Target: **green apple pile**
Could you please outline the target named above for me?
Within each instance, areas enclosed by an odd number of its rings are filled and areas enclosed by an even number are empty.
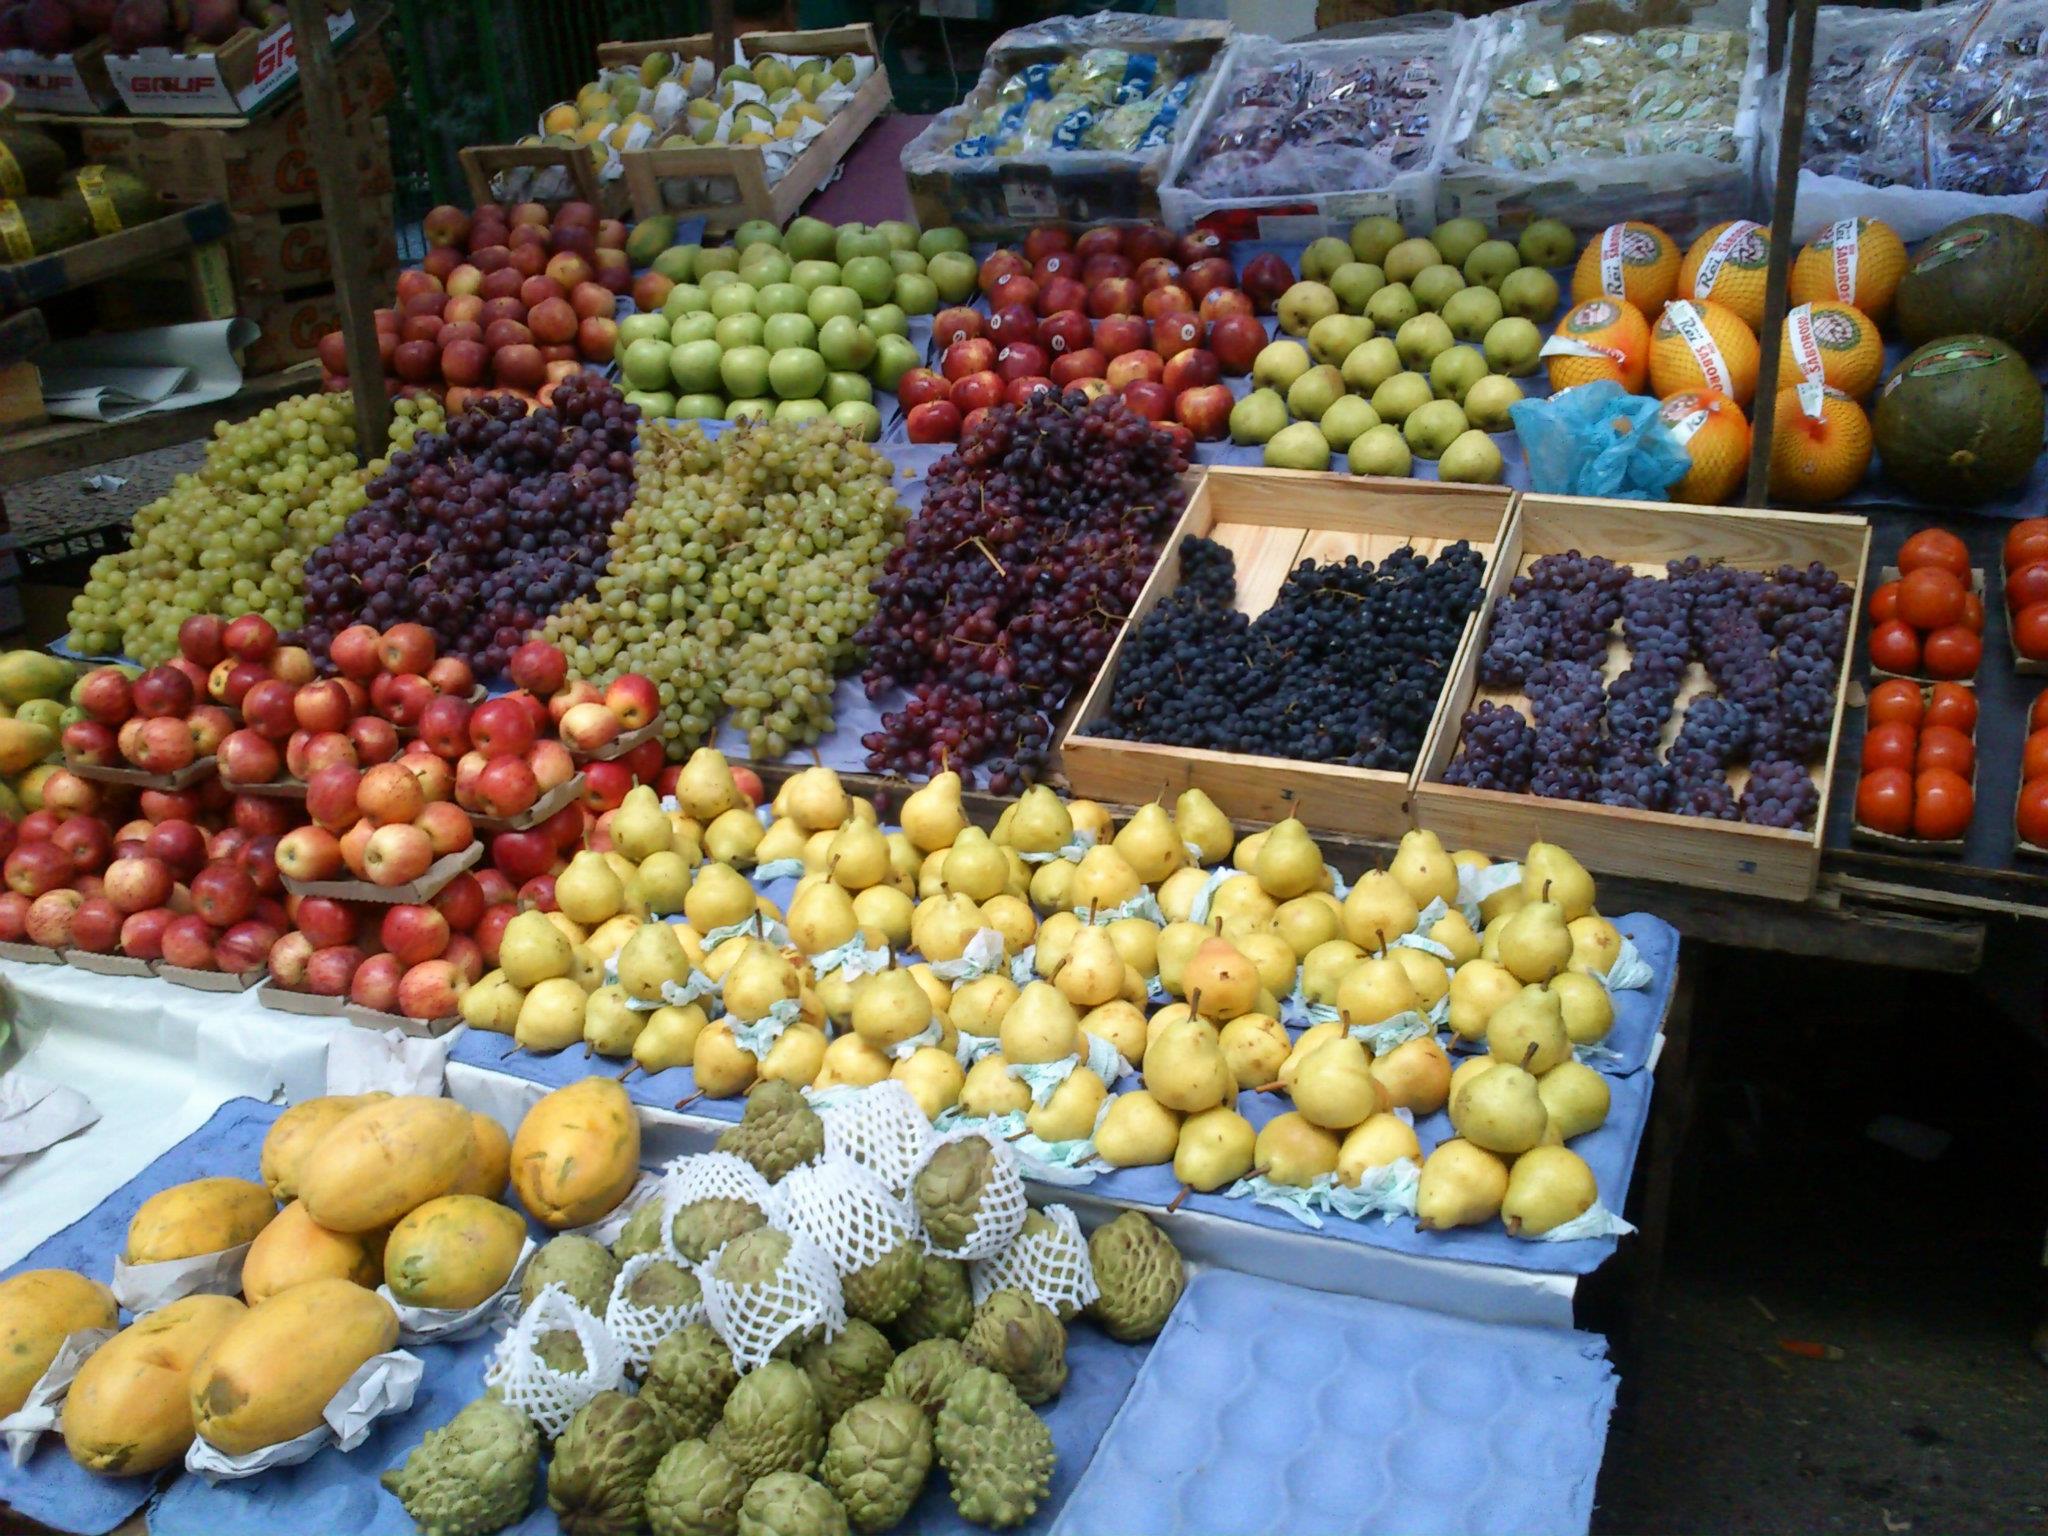
[[[972,293],[977,270],[962,232],[951,227],[920,232],[907,222],[833,225],[803,216],[782,231],[764,220],[742,224],[728,246],[675,245],[659,252],[632,291],[639,312],[620,322],[617,355],[627,398],[653,417],[802,420],[827,415],[868,441],[879,437],[882,418],[874,402],[875,388],[893,391],[900,377],[923,359],[908,337],[908,320]]]
[[[1406,476],[1415,458],[1436,461],[1442,480],[1497,484],[1503,471],[1502,455],[1489,434],[1510,430],[1510,407],[1523,396],[1515,380],[1537,370],[1543,331],[1559,304],[1559,287],[1549,269],[1570,263],[1577,247],[1569,228],[1551,219],[1529,224],[1516,244],[1493,236],[1477,219],[1459,218],[1438,225],[1427,238],[1413,237],[1393,218],[1359,220],[1346,241],[1329,236],[1310,243],[1301,259],[1302,278],[1280,295],[1275,309],[1284,336],[1262,349],[1252,367],[1253,388],[1230,413],[1230,435],[1239,444],[1262,444],[1268,466],[1322,470],[1341,452],[1354,473]]]

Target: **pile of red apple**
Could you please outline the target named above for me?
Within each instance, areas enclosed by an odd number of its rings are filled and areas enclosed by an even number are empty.
[[[429,249],[419,268],[405,270],[397,279],[395,308],[375,310],[375,324],[387,389],[394,393],[409,387],[446,390],[449,410],[459,410],[473,392],[495,388],[545,402],[543,391],[587,362],[609,363],[616,347],[615,299],[632,285],[622,221],[600,218],[591,204],[571,201],[552,214],[540,203],[482,204],[472,213],[446,204],[431,210],[421,224]],[[319,339],[324,390],[349,388],[346,343],[338,330]]]
[[[504,926],[519,910],[511,884],[494,869],[458,875],[427,904],[378,905],[307,896],[287,899],[292,926],[270,948],[268,959],[272,983],[287,990],[341,999],[365,1008],[426,1021],[453,1016],[464,990],[496,963]]]
[[[1078,390],[1091,398],[1113,390],[1135,411],[1182,439],[1181,448],[1225,437],[1233,398],[1222,376],[1247,373],[1269,338],[1259,318],[1294,279],[1284,260],[1271,254],[1253,258],[1241,286],[1216,234],[1203,229],[1180,237],[1148,225],[1091,229],[1078,236],[1056,225],[1030,230],[1021,251],[999,249],[982,261],[978,281],[991,313],[963,307],[945,309],[934,318],[934,344],[942,349],[939,368],[910,369],[897,385],[909,437],[916,442],[956,441],[977,412],[1004,403],[1021,405],[1043,389]],[[1282,281],[1272,288],[1274,266]]]

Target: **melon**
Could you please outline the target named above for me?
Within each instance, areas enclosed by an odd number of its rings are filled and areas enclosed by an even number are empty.
[[[2018,350],[1987,334],[1947,336],[1920,347],[1899,364],[1880,392],[1872,425],[1885,479],[1919,496],[1952,505],[1979,503],[2024,484],[2043,445],[2044,394]]]
[[[1940,338],[1983,335],[2006,341],[2031,357],[2048,342],[2048,238],[2036,227],[2010,215],[1982,215],[1960,220],[1939,232],[1917,250],[1896,292],[1894,313],[1905,340],[1915,347]]]

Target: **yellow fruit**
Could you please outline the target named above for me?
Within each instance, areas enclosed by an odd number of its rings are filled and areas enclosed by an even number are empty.
[[[300,1175],[299,1196],[313,1220],[333,1231],[362,1232],[391,1226],[411,1210],[449,1191],[468,1166],[474,1143],[473,1116],[451,1100],[408,1096],[365,1105],[341,1121],[307,1156]]]
[[[484,1114],[473,1112],[474,1141],[470,1158],[450,1190],[451,1194],[476,1195],[495,1201],[502,1196],[509,1178],[510,1139],[497,1121]]]
[[[1763,316],[1770,247],[1769,231],[1750,220],[1734,220],[1713,226],[1696,240],[1686,254],[1679,273],[1678,297],[1694,300],[1711,299],[1731,310],[1754,332],[1760,328]]]
[[[1625,300],[1599,297],[1575,305],[1559,323],[1551,344],[1577,349],[1548,356],[1548,373],[1553,392],[1602,379],[1618,382],[1629,394],[1641,392],[1647,372],[1649,328],[1641,312]]]
[[[638,1174],[640,1127],[624,1089],[611,1078],[589,1078],[548,1094],[529,1109],[511,1143],[512,1183],[528,1213],[544,1224],[558,1229],[592,1224],[615,1208],[633,1186]]]
[[[1581,254],[1570,286],[1573,303],[1603,296],[1626,299],[1645,315],[1658,313],[1674,294],[1680,257],[1672,238],[1655,225],[1633,221],[1610,226],[1588,243]]]
[[[552,134],[570,134],[581,124],[581,117],[574,105],[569,103],[558,103],[547,110],[542,119],[542,132]]]
[[[231,1297],[204,1294],[185,1297],[143,1317],[105,1343],[80,1368],[62,1405],[61,1428],[67,1448],[79,1466],[109,1477],[152,1473],[181,1460],[195,1435],[189,1381],[195,1363],[225,1330],[247,1313],[242,1303]]]
[[[18,649],[0,654],[0,703],[16,708],[33,699],[62,700],[79,675],[79,669],[72,663],[41,651]]]
[[[1773,498],[1801,505],[1821,505],[1841,499],[1860,483],[1872,457],[1873,441],[1871,426],[1861,407],[1837,389],[1822,389],[1819,418],[1810,415],[1798,389],[1781,390],[1777,400],[1771,449],[1770,490]]]
[[[153,1263],[219,1252],[252,1241],[273,1219],[277,1209],[266,1187],[251,1181],[220,1176],[191,1181],[162,1191],[146,1200],[132,1218],[127,1231],[125,1258],[129,1264]]]
[[[1817,300],[1799,304],[1788,313],[1781,340],[1779,379],[1782,387],[1790,387],[1803,379],[1814,379],[1834,387],[1855,400],[1866,399],[1881,381],[1884,365],[1883,343],[1876,325],[1857,309],[1839,301]]]
[[[294,1200],[257,1236],[244,1260],[241,1281],[244,1298],[253,1306],[281,1292],[316,1279],[339,1278],[373,1289],[382,1277],[381,1251],[386,1237],[382,1230],[360,1233],[335,1233],[316,1224],[299,1201]]]
[[[25,719],[7,718],[0,720],[0,773],[11,774],[21,773],[32,768],[57,748],[57,736],[51,730]]]
[[[69,1334],[87,1329],[116,1327],[118,1307],[107,1287],[67,1269],[28,1270],[0,1282],[0,1418],[18,1410]]]
[[[1652,331],[1649,370],[1651,393],[1659,397],[1694,388],[1714,389],[1744,406],[1754,397],[1761,351],[1756,337],[1734,313],[1711,301],[1676,301],[1667,306]]]
[[[195,1364],[188,1383],[192,1416],[197,1435],[228,1455],[239,1455],[300,1436],[322,1424],[324,1408],[343,1384],[364,1362],[394,1347],[399,1325],[392,1306],[375,1292],[341,1279],[322,1279],[291,1288],[250,1309],[219,1334]]]
[[[1725,504],[1744,487],[1751,451],[1751,428],[1740,408],[1733,401],[1715,391],[1702,389],[1677,392],[1662,401],[1658,415],[1693,460],[1690,472],[1668,491],[1671,501],[1707,505]]]
[[[1888,316],[1907,263],[1907,252],[1897,232],[1878,219],[1859,218],[1835,222],[1799,252],[1790,275],[1788,291],[1794,305],[1829,300],[1847,303],[1881,325]]]
[[[296,1198],[300,1170],[307,1152],[353,1111],[367,1104],[391,1097],[386,1093],[357,1096],[328,1096],[305,1100],[285,1110],[273,1124],[264,1141],[259,1162],[260,1176],[275,1198],[282,1202]]]
[[[515,1211],[483,1196],[456,1194],[433,1199],[410,1213],[392,1230],[384,1252],[384,1278],[394,1297],[408,1306],[460,1310],[478,1305],[500,1290],[512,1273],[526,1236],[526,1224]]]

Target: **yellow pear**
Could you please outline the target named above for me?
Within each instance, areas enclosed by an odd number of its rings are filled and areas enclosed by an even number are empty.
[[[1068,890],[1072,906],[1093,912],[1106,911],[1121,907],[1139,894],[1142,882],[1127,860],[1110,845],[1104,844],[1089,849],[1076,867]]]
[[[1081,1017],[1080,1026],[1084,1033],[1108,1041],[1126,1061],[1134,1063],[1142,1061],[1149,1039],[1147,1021],[1141,1006],[1123,999],[1116,999],[1091,1009]]]
[[[1027,898],[1032,870],[1032,866],[1026,865],[1015,849],[1005,846],[1000,849],[1005,864],[1006,874],[1004,892],[1021,900]]]
[[[1527,903],[1527,898],[1519,884],[1510,884],[1481,899],[1480,906],[1483,931],[1497,926]]]
[[[514,1037],[519,1045],[528,1051],[543,1052],[558,1050],[582,1041],[584,1014],[588,998],[583,988],[568,977],[542,979],[528,989],[515,1024]]]
[[[922,956],[931,961],[955,960],[963,955],[966,947],[983,925],[980,907],[964,894],[951,893],[919,903],[912,915],[910,931],[912,944]]]
[[[946,891],[978,903],[1003,891],[1008,881],[1008,865],[1000,849],[978,828],[970,826],[961,831],[945,854],[942,866],[942,879]]]
[[[833,881],[850,891],[861,891],[884,882],[892,873],[888,844],[877,827],[857,819],[848,822],[836,832],[827,850],[827,871]]]
[[[1031,1106],[1030,1091],[1022,1081],[1008,1073],[1005,1058],[999,1053],[983,1057],[967,1071],[958,1100],[961,1109],[970,1116],[985,1117],[1027,1111]]]
[[[985,1037],[996,1037],[999,1033],[1002,1019],[1021,994],[1020,990],[1008,975],[996,971],[962,984],[953,995],[950,1014],[954,1023],[962,1033]]]
[[[622,887],[632,880],[637,873],[637,866],[622,856],[614,849],[603,852],[602,858],[621,882]]]
[[[1181,1183],[1196,1191],[1209,1192],[1236,1182],[1250,1172],[1255,1161],[1256,1135],[1251,1123],[1229,1106],[1221,1105],[1192,1114],[1182,1121],[1173,1163],[1174,1173]]]
[[[1409,946],[1396,946],[1390,953],[1391,959],[1404,971],[1419,997],[1425,1011],[1432,1008],[1448,994],[1451,974],[1444,962],[1434,955]]]
[[[641,863],[637,878],[640,896],[652,916],[668,916],[682,911],[691,881],[692,863],[683,853],[671,850],[652,853]]]
[[[1452,1072],[1447,1103],[1454,1102],[1464,1087],[1495,1064],[1495,1059],[1485,1054],[1463,1058]]]
[[[804,769],[787,780],[775,798],[775,814],[791,816],[806,832],[814,833],[839,827],[852,813],[848,797],[836,773],[821,765]]]
[[[1587,974],[1606,974],[1620,954],[1622,935],[1610,921],[1596,913],[1587,913],[1569,921],[1566,928],[1572,939],[1572,955],[1567,967],[1572,971]]]
[[[1072,882],[1076,866],[1063,859],[1054,859],[1039,865],[1033,874],[1028,886],[1029,901],[1039,912],[1059,912],[1068,910],[1072,904],[1070,897]]]
[[[885,833],[885,839],[890,859],[890,883],[914,898],[917,880],[924,856],[901,831]]]
[[[1178,997],[1185,997],[1184,978],[1187,965],[1199,948],[1214,935],[1210,929],[1190,922],[1176,921],[1162,929],[1155,944],[1156,973],[1169,994]]]
[[[1189,864],[1171,874],[1155,888],[1155,897],[1166,922],[1189,921],[1194,902],[1205,886],[1208,876],[1206,871],[1198,865]]]
[[[962,783],[960,774],[949,769],[938,774],[906,798],[898,814],[905,835],[921,854],[948,848],[967,823],[961,799]]]
[[[1147,1049],[1168,1028],[1175,1024],[1195,1017],[1184,1002],[1165,1006],[1152,1013],[1147,1020]]]
[[[652,1011],[634,1043],[632,1055],[642,1069],[650,1073],[691,1065],[697,1038],[708,1022],[703,1009],[695,1004],[681,1006],[669,1005]]]
[[[852,910],[866,946],[872,948],[900,948],[909,946],[914,904],[909,896],[892,886],[874,886],[860,892],[852,900]]]
[[[1137,1090],[1113,1096],[1107,1114],[1094,1133],[1097,1154],[1113,1167],[1145,1166],[1165,1163],[1175,1157],[1180,1138],[1181,1116],[1159,1104],[1148,1092]]]
[[[1611,1091],[1605,1078],[1598,1072],[1575,1060],[1567,1059],[1543,1074],[1538,1078],[1538,1093],[1561,1140],[1566,1141],[1597,1128],[1606,1121],[1611,1102]]]
[[[734,780],[727,761],[721,753],[709,747],[696,749],[676,779],[675,796],[683,813],[706,825],[725,811],[745,806],[747,802]]]
[[[625,858],[637,865],[654,853],[672,851],[674,844],[673,828],[652,787],[644,784],[630,790],[610,820],[609,832],[613,848]]]
[[[666,982],[682,983],[689,976],[690,962],[671,925],[658,922],[641,925],[619,950],[617,967],[618,983],[628,996],[642,1001],[659,1002],[663,1000],[663,987]]]
[[[1524,1152],[1541,1141],[1547,1124],[1547,1112],[1542,1104],[1535,1077],[1514,1063],[1496,1060],[1495,1065],[1463,1086],[1450,1102],[1450,1118],[1459,1135],[1490,1151],[1512,1156]]]
[[[862,977],[852,984],[852,1029],[859,1035],[883,1051],[923,1033],[934,1020],[929,998],[908,970],[893,967]]]
[[[1254,1169],[1274,1184],[1303,1187],[1336,1170],[1340,1144],[1337,1136],[1296,1111],[1276,1116],[1258,1131],[1254,1147]]]
[[[859,930],[859,920],[845,888],[828,879],[813,884],[799,892],[790,904],[787,925],[791,942],[806,956],[815,956],[837,948],[851,940]]]
[[[698,1035],[693,1056],[692,1068],[699,1091],[715,1098],[731,1097],[743,1092],[755,1082],[760,1064],[758,1058],[740,1046],[727,1022],[721,1019],[706,1026]]]
[[[1014,955],[1034,942],[1039,922],[1027,902],[1006,892],[992,897],[982,905],[981,917],[982,925],[1002,935],[1006,954]]]
[[[1371,870],[1362,875],[1343,901],[1343,925],[1346,937],[1361,948],[1374,953],[1382,952],[1395,939],[1412,931],[1421,915],[1417,904],[1402,885],[1385,871]]]
[[[1282,1065],[1278,1078],[1283,1089],[1291,1093],[1302,1063],[1328,1042],[1345,1036],[1346,1026],[1339,1022],[1330,1022],[1312,1026],[1296,1039],[1287,1059]]]
[[[559,930],[569,941],[572,947],[583,943],[588,934],[588,929],[558,909],[545,913],[547,920]]]
[[[1453,864],[1462,869],[1470,869],[1475,872],[1492,867],[1492,859],[1482,852],[1470,849],[1459,849],[1451,855]]]
[[[1219,1034],[1219,1046],[1240,1089],[1254,1089],[1275,1081],[1292,1048],[1287,1032],[1274,1018],[1258,1014],[1244,1014],[1226,1023]]]
[[[1192,1011],[1204,1018],[1222,1022],[1252,1010],[1257,1002],[1261,983],[1257,969],[1236,947],[1220,937],[1205,940],[1188,961],[1181,977]]]
[[[1203,790],[1191,787],[1177,798],[1173,818],[1177,833],[1182,842],[1198,850],[1200,862],[1209,865],[1221,864],[1229,856],[1236,840],[1232,822]]]
[[[1202,1020],[1192,1019],[1168,1027],[1151,1041],[1143,1061],[1143,1085],[1166,1107],[1190,1114],[1199,1113],[1234,1099],[1237,1084],[1221,1051],[1216,1030]]]
[[[1254,871],[1258,855],[1268,837],[1270,828],[1250,835],[1238,841],[1231,856],[1231,864],[1249,877]]]
[[[1078,933],[1053,978],[1053,983],[1077,1009],[1085,1010],[1115,999],[1122,988],[1125,964],[1104,928],[1089,926]]]
[[[1419,1116],[1432,1113],[1446,1105],[1453,1071],[1448,1057],[1433,1035],[1408,1041],[1372,1061],[1371,1074],[1379,1082],[1391,1108],[1404,1108]]]
[[[1491,960],[1481,958],[1462,964],[1452,976],[1448,995],[1450,1000],[1449,1027],[1463,1040],[1474,1041],[1481,1039],[1495,1010],[1520,992],[1522,983],[1504,967]]]
[[[1233,876],[1225,880],[1212,896],[1209,913],[1210,923],[1228,925],[1239,922],[1257,924],[1270,921],[1278,910],[1278,902],[1264,890],[1255,877],[1247,873]]]
[[[1572,955],[1572,941],[1560,905],[1546,901],[1531,901],[1505,920],[1500,930],[1499,961],[1523,983],[1544,983],[1565,969]]]
[[[739,959],[749,951],[758,941],[751,933],[741,933],[724,941],[710,953],[700,967],[711,980],[721,983]]]
[[[1027,984],[1003,1015],[998,1032],[1004,1059],[1022,1066],[1061,1060],[1076,1054],[1079,1046],[1079,1016],[1074,1006],[1057,987],[1044,981]]]
[[[1509,1170],[1499,1156],[1466,1140],[1455,1139],[1440,1143],[1423,1162],[1417,1192],[1417,1225],[1426,1230],[1441,1230],[1485,1223],[1499,1213],[1508,1186]]]
[[[1356,964],[1344,977],[1338,987],[1336,1006],[1345,1022],[1356,1025],[1375,1025],[1407,1012],[1422,1011],[1424,1005],[1405,969],[1395,960],[1369,957]]]
[[[1325,941],[1303,958],[1301,986],[1304,997],[1310,1002],[1334,1007],[1344,978],[1366,958],[1365,952],[1348,940],[1339,938]]]
[[[817,979],[812,990],[830,1022],[849,1029],[852,1003],[851,984],[844,970],[835,970]]]
[[[1157,944],[1162,929],[1147,918],[1131,917],[1115,921],[1105,926],[1105,931],[1125,963],[1147,977],[1158,973]]]
[[[518,1016],[525,999],[525,991],[508,980],[501,968],[483,975],[478,982],[464,991],[458,1006],[464,1022],[474,1028],[510,1035],[514,1032]]]
[[[1325,877],[1325,860],[1319,847],[1309,836],[1299,820],[1291,816],[1269,829],[1256,857],[1252,872],[1263,890],[1278,903],[1317,889]]]
[[[748,881],[729,866],[722,863],[707,863],[700,867],[685,899],[683,910],[692,927],[705,934],[746,920],[755,910],[755,893]]]
[[[951,850],[936,850],[925,856],[921,862],[915,882],[915,894],[919,900],[928,900],[946,893],[942,875],[943,863]]]
[[[1348,1187],[1357,1187],[1365,1173],[1405,1158],[1420,1164],[1423,1158],[1413,1127],[1390,1112],[1381,1112],[1370,1117],[1348,1133],[1340,1145],[1335,1171],[1338,1181]]]
[[[757,1077],[763,1081],[783,1081],[799,1087],[812,1085],[819,1071],[827,1045],[823,1032],[811,1024],[798,1022],[783,1030],[757,1067]]]
[[[1330,1130],[1347,1130],[1388,1106],[1383,1088],[1370,1071],[1371,1057],[1361,1043],[1344,1034],[1326,1042],[1299,1064],[1290,1091],[1297,1108],[1309,1121]],[[1334,1165],[1335,1145],[1332,1141],[1332,1160]]]
[[[529,989],[548,979],[567,977],[572,957],[570,940],[539,911],[526,911],[512,917],[501,935],[499,957],[501,967],[508,981],[521,989]]]
[[[1086,833],[1098,844],[1107,842],[1113,835],[1114,823],[1106,808],[1091,800],[1069,800],[1065,804],[1076,835]]]
[[[1232,941],[1244,956],[1252,962],[1264,989],[1277,996],[1292,992],[1297,968],[1296,956],[1292,948],[1276,931],[1264,930],[1237,937]]]
[[[966,1074],[952,1053],[928,1046],[919,1048],[909,1056],[893,1065],[890,1075],[908,1089],[928,1119],[936,1120],[939,1115],[957,1103]]]
[[[1097,1115],[1108,1090],[1099,1077],[1084,1065],[1073,1070],[1055,1089],[1045,1102],[1027,1111],[1026,1130],[1047,1142],[1079,1141],[1091,1136]]]
[[[1551,902],[1563,908],[1565,921],[1569,923],[1588,914],[1594,907],[1595,887],[1592,877],[1573,855],[1560,846],[1540,841],[1531,844],[1522,862],[1523,872],[1521,886],[1525,899],[1532,902]]]
[[[1063,962],[1076,937],[1089,925],[1070,912],[1060,912],[1047,917],[1040,926],[1035,947],[1034,968],[1040,977],[1049,979]]]
[[[865,1087],[890,1077],[895,1064],[889,1057],[861,1036],[847,1032],[828,1042],[814,1085],[821,1089],[840,1086]]]
[[[1448,904],[1455,903],[1459,891],[1456,867],[1436,834],[1426,829],[1413,829],[1402,836],[1388,872],[1407,892],[1419,908],[1439,899]]]
[[[755,861],[761,864],[803,859],[808,835],[792,818],[783,817],[773,821],[754,848]]]
[[[584,1040],[595,1054],[610,1057],[629,1055],[648,1015],[630,1008],[628,995],[621,986],[612,985],[598,988],[587,999],[584,1020]]]
[[[752,942],[724,978],[722,993],[725,1013],[748,1024],[766,1018],[777,1003],[798,998],[801,991],[801,981],[794,969],[780,952],[763,943]]]
[[[1052,854],[1074,841],[1074,825],[1067,806],[1052,789],[1044,785],[1036,785],[1026,791],[1014,805],[1007,831],[1006,843],[1021,853]]]
[[[619,952],[633,936],[646,924],[625,912],[607,920],[592,931],[585,945],[601,963]]]
[[[758,862],[757,849],[764,837],[764,830],[752,810],[742,807],[722,813],[707,826],[704,838],[704,848],[709,857],[738,868],[749,867]]]
[[[584,944],[572,944],[570,976],[586,994],[594,991],[604,983],[603,965]]]
[[[1149,885],[1158,884],[1187,863],[1187,854],[1172,818],[1159,803],[1153,802],[1139,808],[1114,838],[1111,844],[1137,874],[1140,880]]]
[[[1558,996],[1567,1034],[1573,1045],[1593,1044],[1603,1040],[1611,1029],[1614,1016],[1611,996],[1600,982],[1583,973],[1568,971],[1553,978],[1549,984],[1550,990]]]
[[[1150,991],[1148,979],[1139,973],[1136,968],[1126,963],[1123,969],[1123,982],[1119,995],[1120,999],[1141,1007],[1148,1003]]]
[[[576,854],[556,882],[556,900],[558,908],[571,919],[588,927],[602,922],[620,912],[624,897],[623,886],[618,876],[600,854],[585,849]]]
[[[1558,994],[1541,986],[1527,985],[1497,1008],[1487,1023],[1486,1038],[1489,1054],[1499,1060],[1513,1062],[1540,1076],[1571,1057],[1571,1043],[1565,1029]]]
[[[1450,964],[1458,967],[1480,956],[1480,937],[1473,932],[1463,912],[1453,907],[1425,932],[1424,936],[1450,950],[1452,957]]]
[[[1593,1173],[1581,1157],[1562,1146],[1537,1147],[1517,1159],[1509,1175],[1501,1206],[1502,1219],[1510,1235],[1535,1238],[1582,1215],[1598,1201],[1598,1189]]]
[[[1342,937],[1340,910],[1321,898],[1317,892],[1283,902],[1274,914],[1273,921],[1276,933],[1290,948],[1297,960],[1301,960],[1322,944]]]

